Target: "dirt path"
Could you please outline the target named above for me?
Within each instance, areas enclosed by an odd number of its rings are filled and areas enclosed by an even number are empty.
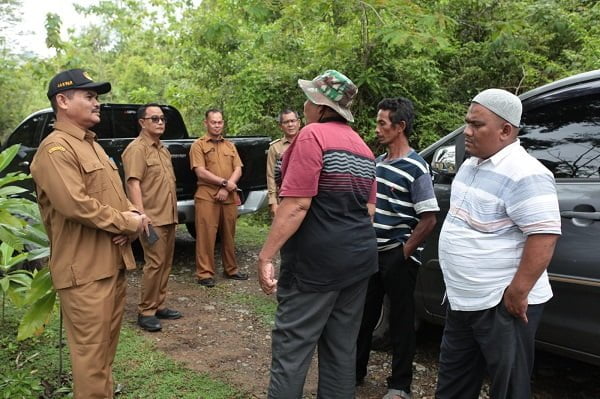
[[[271,349],[270,326],[253,313],[251,307],[239,301],[232,300],[232,296],[263,295],[258,286],[255,268],[257,249],[240,248],[237,253],[241,269],[251,275],[248,281],[232,281],[217,277],[217,286],[211,289],[200,287],[193,278],[194,258],[194,241],[186,233],[178,233],[176,248],[175,263],[169,285],[168,306],[181,311],[185,315],[181,320],[163,321],[163,330],[158,333],[143,333],[156,343],[157,348],[194,370],[209,374],[215,378],[229,383],[244,392],[242,398],[265,398],[268,383]],[[543,354],[544,363],[537,374],[535,398],[589,398],[600,397],[600,369]],[[414,367],[413,398],[433,398],[437,371],[438,350],[441,330],[434,326],[428,326],[420,334]],[[390,357],[388,353],[372,352],[369,368],[369,373],[364,385],[358,388],[356,398],[361,399],[380,399],[386,392],[385,378],[390,372]],[[129,274],[129,286],[124,324],[135,327],[140,271]],[[316,398],[316,361],[313,362],[305,387],[305,398]],[[484,392],[480,398],[488,398]]]

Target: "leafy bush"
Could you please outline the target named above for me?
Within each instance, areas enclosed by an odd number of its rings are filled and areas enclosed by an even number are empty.
[[[23,267],[26,262],[32,262],[47,257],[49,253],[49,245],[47,236],[42,225],[37,205],[28,199],[18,197],[28,189],[10,184],[31,178],[22,172],[3,173],[17,154],[19,150],[19,145],[14,145],[4,150],[0,155],[0,187],[0,256],[0,290],[2,294],[2,320],[4,320],[5,299],[8,298],[14,306],[27,309],[19,326],[17,339],[21,340],[31,337],[40,333],[51,316],[54,308],[56,295],[53,289],[49,271],[47,267],[36,270],[28,270]]]

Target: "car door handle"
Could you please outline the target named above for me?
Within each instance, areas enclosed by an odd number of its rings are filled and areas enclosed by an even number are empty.
[[[29,167],[30,163],[27,161],[21,161],[23,162],[19,162],[18,165],[20,167]]]
[[[600,212],[587,212],[567,211],[562,211],[561,213],[560,211],[561,217],[572,219],[575,218],[581,219],[596,220],[600,220]]]

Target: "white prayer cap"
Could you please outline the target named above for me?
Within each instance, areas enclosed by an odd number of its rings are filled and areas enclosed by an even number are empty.
[[[519,127],[522,111],[522,104],[519,98],[515,95],[505,90],[492,88],[482,91],[473,98],[472,102],[479,104],[491,111],[514,126]]]

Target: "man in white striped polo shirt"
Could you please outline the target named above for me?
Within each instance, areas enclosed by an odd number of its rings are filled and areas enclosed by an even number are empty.
[[[359,386],[366,375],[373,331],[380,316],[383,297],[387,293],[390,303],[389,322],[392,347],[393,351],[391,376],[387,379],[388,389],[385,399],[411,398],[412,364],[415,352],[414,309],[414,289],[424,241],[431,233],[436,223],[436,213],[439,209],[433,189],[432,180],[427,163],[409,146],[409,137],[413,129],[414,111],[412,102],[404,97],[383,99],[378,105],[377,124],[376,131],[379,142],[387,147],[387,152],[376,158],[377,201],[373,224],[377,238],[379,271],[370,278],[361,327],[357,341],[356,379]]]
[[[534,357],[534,340],[544,304],[553,296],[546,271],[561,231],[558,202],[553,174],[522,148],[517,137],[522,109],[520,98],[504,90],[488,88],[474,98],[466,116],[465,141],[466,151],[472,156],[463,163],[452,184],[450,208],[441,231],[439,243],[439,256],[449,303],[441,349],[436,398],[478,398],[486,370],[491,378],[490,397],[495,398],[531,398],[530,379]]]

